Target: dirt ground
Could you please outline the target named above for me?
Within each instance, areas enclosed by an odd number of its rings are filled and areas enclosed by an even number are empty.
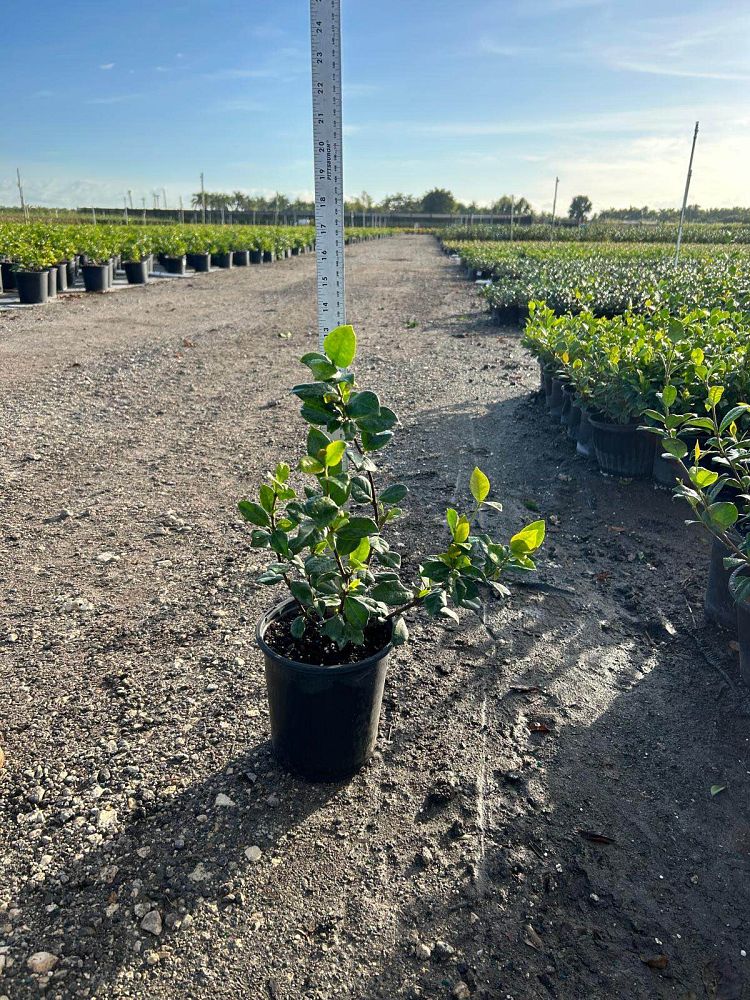
[[[254,644],[254,623],[276,595],[252,582],[262,561],[234,507],[276,461],[301,444],[303,431],[289,387],[305,375],[295,359],[315,344],[313,256],[0,315],[2,418],[0,717],[0,997],[316,1000],[474,997],[489,1000],[750,998],[750,695],[740,682],[732,637],[704,624],[701,607],[708,551],[667,494],[648,484],[606,480],[574,453],[537,396],[538,371],[514,332],[490,325],[476,292],[430,238],[408,236],[356,246],[349,251],[349,315],[360,336],[359,380],[393,404],[404,424],[386,464],[413,489],[400,540],[418,556],[434,545],[447,504],[466,502],[468,473],[478,463],[507,507],[491,526],[504,536],[541,512],[550,527],[538,578],[448,629],[413,618],[413,642],[393,655],[375,761],[346,785],[311,785],[282,773],[271,756],[261,657]],[[50,972],[30,971],[28,959],[47,951]]]

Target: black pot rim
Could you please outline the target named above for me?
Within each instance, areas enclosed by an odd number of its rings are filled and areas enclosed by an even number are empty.
[[[593,426],[601,429],[618,433],[628,433],[637,432],[640,426],[640,422],[636,422],[625,424],[618,424],[602,420],[594,416],[590,410],[587,410],[588,419]]]
[[[293,660],[286,657],[274,650],[265,640],[264,635],[266,630],[272,621],[289,613],[295,605],[293,598],[288,598],[273,607],[258,620],[256,627],[256,641],[262,652],[288,668],[302,674],[334,673],[339,676],[349,673],[360,671],[383,659],[393,648],[393,641],[389,643],[379,651],[362,660],[347,664],[329,665],[311,664]]]

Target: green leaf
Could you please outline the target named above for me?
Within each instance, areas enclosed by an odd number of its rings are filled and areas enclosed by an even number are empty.
[[[346,627],[344,620],[341,616],[337,615],[327,619],[322,628],[322,632],[332,640],[340,647],[343,643],[345,637]]]
[[[269,514],[273,511],[275,504],[275,494],[272,488],[265,483],[260,486],[259,493],[259,498],[262,506]]]
[[[311,402],[305,402],[300,411],[301,415],[306,422],[316,425],[326,426],[338,419],[334,408],[325,404],[319,404]]]
[[[264,548],[268,546],[270,542],[270,533],[263,529],[257,528],[252,531],[251,538],[251,546],[254,548]]]
[[[348,594],[344,602],[344,615],[348,623],[357,629],[363,630],[368,623],[370,616],[370,611],[359,599]]]
[[[395,607],[409,602],[413,596],[412,592],[408,590],[397,579],[384,581],[375,585],[370,591],[370,597],[374,600]]]
[[[405,644],[409,638],[409,632],[403,617],[399,616],[394,622],[391,641],[395,647]]]
[[[538,520],[528,525],[518,533],[511,538],[510,543],[511,551],[515,554],[524,554],[536,551],[542,545],[545,535],[545,524],[544,520]]]
[[[473,497],[479,503],[485,500],[490,491],[490,482],[486,475],[476,466],[470,477],[470,489]]]
[[[363,538],[378,534],[378,526],[372,518],[366,517],[351,517],[336,533],[335,545],[338,552],[345,555],[355,551]]]
[[[721,422],[719,429],[720,433],[724,433],[731,423],[737,420],[742,415],[748,411],[748,404],[742,403],[732,408],[726,413]]]
[[[306,581],[300,580],[295,580],[290,582],[289,588],[292,594],[300,604],[307,607],[312,606],[314,602],[314,595],[311,587]]]
[[[377,415],[380,411],[380,401],[377,395],[368,390],[353,393],[347,405],[348,412],[352,418],[356,419],[372,415]]]
[[[721,530],[725,530],[731,527],[737,522],[739,515],[738,510],[735,504],[730,502],[720,502],[710,505],[707,511],[707,515],[712,524]]]
[[[362,431],[362,446],[364,451],[367,452],[378,450],[386,445],[392,439],[393,435],[392,431],[385,431],[378,433],[371,433],[367,431]]]
[[[349,559],[352,564],[361,565],[365,564],[370,555],[371,549],[370,541],[368,537],[363,537],[355,549],[349,553]]]
[[[452,535],[455,535],[456,528],[458,524],[459,517],[458,512],[454,509],[448,508],[446,512],[446,520]]]
[[[456,543],[463,543],[467,541],[470,533],[470,524],[465,516],[461,516],[456,527],[454,534],[454,539]]]
[[[677,388],[673,385],[669,384],[664,387],[662,394],[662,398],[663,402],[666,407],[671,407],[674,403],[677,397]]]
[[[399,503],[408,495],[408,488],[402,484],[394,484],[387,488],[381,493],[379,498],[382,503],[390,505]]]
[[[356,337],[353,327],[349,325],[342,325],[330,331],[324,341],[324,349],[328,357],[338,368],[345,369],[349,367],[353,361],[356,353]]]
[[[712,798],[723,792],[727,790],[727,785],[721,785],[717,784],[710,787],[710,793]]]
[[[691,467],[689,471],[691,481],[698,489],[704,489],[714,484],[719,479],[719,474],[714,471],[700,467]]]
[[[337,371],[337,367],[333,364],[323,355],[316,352],[311,352],[304,355],[301,359],[302,363],[306,365],[312,371],[315,378],[324,381],[329,379],[336,375]]]
[[[714,406],[718,405],[724,393],[724,386],[712,386],[709,390],[707,400],[709,405]]]
[[[304,401],[314,401],[321,400],[330,390],[329,386],[319,381],[314,383],[307,383],[295,385],[291,390],[293,394]]]
[[[364,476],[354,476],[351,480],[351,492],[352,500],[356,503],[371,503],[373,498],[369,480]]]
[[[274,476],[282,485],[288,481],[290,473],[290,466],[285,463],[279,463],[275,469]]]
[[[280,529],[276,529],[271,534],[270,540],[271,548],[278,554],[286,557],[289,553],[289,539],[286,533]]]
[[[320,527],[326,527],[332,523],[338,515],[340,508],[332,499],[324,496],[317,496],[307,501],[305,505],[305,510],[308,516]]]
[[[330,442],[330,438],[316,427],[311,427],[308,429],[307,442],[307,454],[312,457],[317,457],[319,452],[325,449]]]
[[[251,501],[240,501],[238,504],[238,509],[244,519],[252,523],[261,527],[270,527],[270,520],[267,513],[261,505]]]
[[[681,459],[686,457],[688,453],[688,447],[680,438],[662,438],[662,447],[667,453],[676,458]]]
[[[428,559],[420,567],[420,576],[428,580],[438,583],[443,583],[447,581],[451,572],[450,567],[445,563],[438,559]]]
[[[335,440],[326,446],[325,451],[325,466],[329,468],[336,466],[340,463],[346,450],[346,442],[342,440]]]
[[[304,635],[306,623],[304,616],[298,616],[293,621],[290,628],[291,635],[295,638],[300,639]]]
[[[257,577],[257,583],[265,585],[272,585],[282,581],[283,577],[279,574],[268,569]]]
[[[318,475],[323,473],[325,468],[322,463],[312,456],[306,455],[301,458],[298,464],[299,471],[309,474]]]

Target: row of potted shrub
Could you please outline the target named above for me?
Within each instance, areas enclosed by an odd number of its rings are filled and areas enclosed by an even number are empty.
[[[212,266],[221,268],[266,263],[308,252],[314,247],[314,230],[311,226],[283,227],[246,226],[183,226],[89,225],[65,226],[9,224],[0,225],[0,259],[2,263],[0,291],[17,289],[21,303],[41,303],[72,284],[78,274],[82,275],[85,290],[95,292],[105,291],[113,284],[115,268],[123,267],[128,283],[145,284],[156,258],[167,273],[183,274],[188,266],[199,272],[209,271]],[[350,243],[391,234],[392,230],[356,229],[347,232],[346,241]]]

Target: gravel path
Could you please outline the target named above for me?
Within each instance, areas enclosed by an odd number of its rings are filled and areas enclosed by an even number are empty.
[[[668,497],[649,485],[606,481],[575,457],[534,393],[539,378],[516,333],[490,326],[474,291],[428,237],[402,237],[353,247],[348,254],[350,313],[361,343],[360,381],[392,401],[405,426],[389,461],[414,491],[400,541],[431,546],[448,502],[465,502],[468,473],[479,463],[507,508],[494,527],[506,535],[539,508],[551,526],[539,579],[456,628],[413,622],[413,643],[393,657],[375,761],[347,785],[309,785],[283,774],[271,758],[261,659],[253,643],[254,622],[273,596],[252,582],[261,561],[235,511],[236,500],[303,439],[289,387],[304,373],[295,359],[315,345],[312,256],[94,298],[88,295],[0,318],[0,388],[3,394],[0,667],[0,743],[6,758],[0,773],[0,997],[217,998],[371,1000],[401,997],[556,998],[741,998],[749,995],[750,908],[749,705],[728,636],[703,625],[700,607],[707,552]]]

